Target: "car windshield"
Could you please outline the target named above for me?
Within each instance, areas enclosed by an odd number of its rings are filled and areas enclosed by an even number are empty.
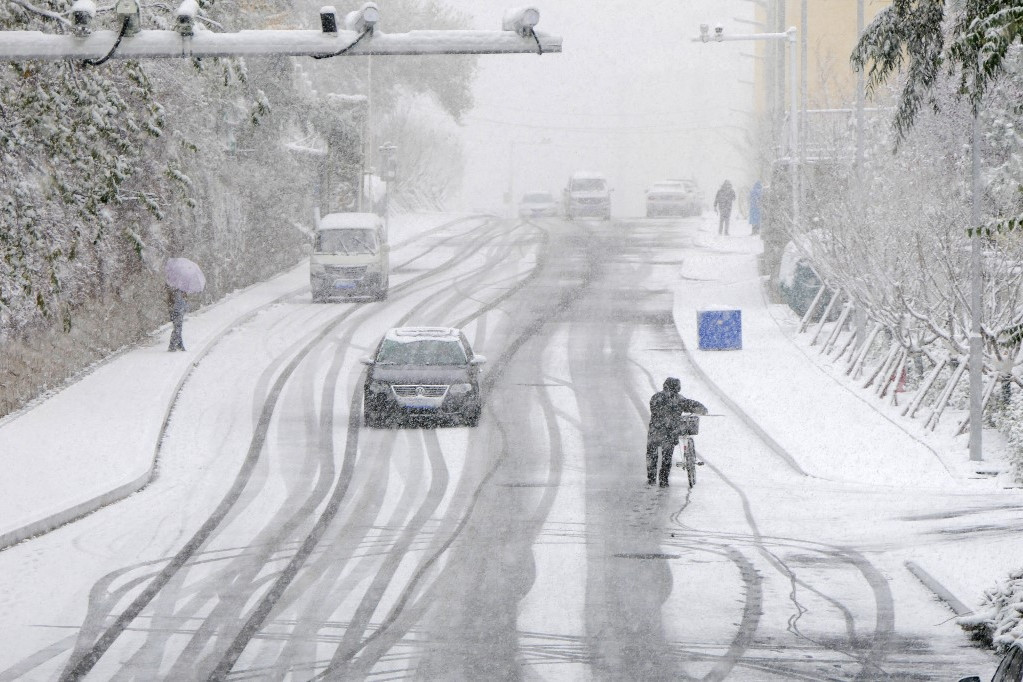
[[[524,195],[523,202],[530,203],[546,203],[552,201],[552,196],[548,193],[531,193]]]
[[[581,178],[581,179],[573,179],[571,189],[574,191],[603,191],[605,188],[605,180],[598,178]]]
[[[376,254],[378,247],[375,231],[371,229],[335,229],[318,231],[316,238],[315,251],[321,253],[342,253],[350,255],[361,254]]]
[[[376,358],[377,364],[400,365],[458,365],[466,363],[466,356],[461,346],[457,341],[451,340],[426,339],[413,341],[396,341],[387,339],[382,344]]]

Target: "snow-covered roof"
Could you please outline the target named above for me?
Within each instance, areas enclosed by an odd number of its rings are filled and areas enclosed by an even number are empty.
[[[459,332],[458,328],[440,327],[430,327],[422,326],[420,327],[403,327],[393,328],[387,331],[385,335],[386,339],[397,342],[412,342],[426,339],[445,340],[458,338]]]
[[[572,179],[605,179],[605,174],[593,171],[576,171],[571,176]]]
[[[381,221],[378,215],[371,213],[332,213],[322,216],[317,227],[318,230],[341,229],[372,229],[380,225]]]

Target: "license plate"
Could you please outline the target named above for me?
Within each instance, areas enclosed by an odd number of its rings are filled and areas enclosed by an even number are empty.
[[[333,287],[336,289],[354,289],[357,285],[353,282],[343,281],[335,281]]]

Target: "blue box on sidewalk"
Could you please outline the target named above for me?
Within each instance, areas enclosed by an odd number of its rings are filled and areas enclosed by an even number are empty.
[[[741,310],[720,310],[705,310],[697,312],[699,350],[742,350],[742,335]]]

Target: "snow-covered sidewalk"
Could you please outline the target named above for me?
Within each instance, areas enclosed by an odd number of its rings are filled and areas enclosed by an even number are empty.
[[[98,364],[73,383],[29,407],[0,420],[0,466],[5,474],[0,479],[0,549],[57,527],[139,490],[147,484],[155,470],[157,448],[171,403],[195,362],[220,336],[253,311],[308,286],[308,263],[304,262],[271,280],[234,292],[211,306],[186,316],[183,334],[187,352],[167,352],[170,324],[155,332],[146,342],[127,349]],[[438,214],[393,217],[389,226],[391,243],[399,247],[416,234],[448,222],[457,216]]]
[[[698,258],[687,259],[682,267],[684,277],[675,292],[674,321],[695,365],[773,442],[780,456],[808,475],[825,479],[889,486],[946,486],[959,484],[936,451],[882,415],[873,407],[820,369],[783,333],[764,296],[756,261],[756,239],[738,237],[719,238],[700,233],[705,243]],[[742,349],[734,351],[699,350],[697,323],[698,310],[731,309],[742,311]]]
[[[747,236],[719,237],[702,230],[697,239],[698,256],[685,258],[675,292],[673,315],[688,355],[700,376],[720,393],[703,401],[712,405],[718,400],[747,420],[748,425],[765,439],[778,456],[778,464],[814,477],[848,484],[920,491],[925,489],[990,498],[993,505],[1000,495],[1006,505],[1016,504],[1016,491],[1005,489],[1005,479],[977,475],[978,470],[998,463],[984,462],[982,467],[968,461],[964,438],[955,439],[948,433],[925,433],[919,423],[898,416],[896,409],[851,384],[796,333],[799,320],[785,305],[768,303],[757,268],[760,240]],[[1018,567],[1017,552],[1007,551],[1005,544],[966,534],[959,543],[916,548],[907,554],[907,567],[938,597],[954,608],[972,608],[984,590]],[[722,309],[742,311],[742,350],[699,350],[697,311]]]
[[[49,530],[128,495],[144,486],[154,473],[156,450],[171,402],[196,360],[210,344],[249,312],[308,285],[308,265],[304,263],[271,280],[234,293],[202,311],[187,315],[183,331],[187,352],[168,352],[169,324],[143,343],[124,351],[99,364],[74,383],[31,407],[0,420],[0,465],[5,473],[0,479],[0,549]]]

